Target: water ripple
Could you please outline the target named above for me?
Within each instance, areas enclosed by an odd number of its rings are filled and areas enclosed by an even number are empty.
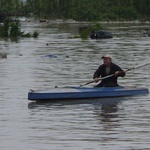
[[[69,24],[71,25],[58,24],[49,26],[29,23],[22,26],[25,31],[32,30],[36,30],[40,32],[40,37],[36,39],[32,38],[26,39],[21,39],[18,41],[5,40],[1,39],[1,49],[8,53],[8,58],[0,60],[0,109],[0,128],[1,132],[0,143],[0,149],[23,150],[29,149],[44,150],[67,150],[86,149],[129,150],[135,149],[139,150],[144,149],[149,149],[150,143],[150,129],[149,125],[150,119],[150,112],[149,108],[150,102],[150,95],[143,96],[109,99],[69,101],[53,103],[35,103],[27,101],[27,94],[30,89],[49,89],[58,86],[79,85],[91,80],[94,72],[101,63],[101,56],[105,53],[110,53],[113,57],[113,61],[125,69],[149,62],[150,53],[149,49],[150,45],[149,38],[141,36],[142,30],[145,26],[114,27],[110,27],[114,35],[114,39],[102,40],[95,40],[67,39],[72,35],[76,34],[79,25]],[[150,88],[149,77],[150,79],[150,65],[128,72],[125,77],[119,79],[119,84],[125,86],[137,86]],[[54,55],[58,57],[53,58],[43,57],[46,55]],[[134,36],[129,36],[128,32]]]

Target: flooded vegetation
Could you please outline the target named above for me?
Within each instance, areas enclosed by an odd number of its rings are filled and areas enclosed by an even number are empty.
[[[5,38],[12,38],[27,37],[32,37],[37,38],[39,34],[36,30],[34,33],[25,33],[21,31],[21,24],[19,19],[12,20],[11,18],[7,18],[6,20],[5,18],[4,24],[0,25],[0,37]]]

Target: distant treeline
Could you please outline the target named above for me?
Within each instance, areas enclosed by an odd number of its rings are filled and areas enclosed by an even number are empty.
[[[24,9],[24,3],[20,0],[0,0],[0,12],[3,13],[1,12],[5,13],[10,14],[10,15],[14,13],[14,14],[19,13]]]
[[[16,16],[25,15],[25,7],[24,3],[20,0],[0,0],[0,23],[3,22],[5,21],[3,20],[5,20],[7,16]]]
[[[82,21],[90,21],[111,20],[127,20],[140,19],[149,20],[150,12],[150,0],[28,0],[24,3],[19,0],[0,0],[0,8],[6,12],[23,12],[26,14],[32,14],[37,16],[40,18],[55,18],[68,19],[72,19]]]

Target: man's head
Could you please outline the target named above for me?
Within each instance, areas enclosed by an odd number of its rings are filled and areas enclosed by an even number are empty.
[[[104,65],[109,66],[110,66],[110,65],[112,61],[112,56],[108,54],[105,55],[100,58],[104,60],[103,61]]]

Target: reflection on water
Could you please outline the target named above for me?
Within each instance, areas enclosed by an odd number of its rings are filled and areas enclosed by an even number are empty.
[[[85,104],[90,104],[96,106],[101,106],[101,110],[105,110],[106,107],[106,110],[110,108],[117,108],[117,105],[119,103],[123,101],[127,101],[128,99],[128,97],[123,97],[125,98],[119,97],[117,98],[104,98],[88,99],[78,99],[70,100],[72,99],[66,100],[52,100],[45,102],[40,101],[30,102],[28,104],[28,108],[30,109],[39,108],[43,108],[57,106],[61,106],[59,107],[64,106],[64,107],[66,106]],[[112,107],[115,106],[116,106],[116,107]],[[95,108],[96,110],[96,107]],[[111,109],[110,110],[111,112]]]
[[[105,99],[62,101],[47,103],[28,102],[27,97],[28,89],[43,90],[47,90],[56,86],[60,87],[72,85],[78,86],[92,79],[93,74],[101,62],[101,56],[105,53],[110,53],[113,57],[113,61],[125,69],[149,62],[150,53],[149,48],[150,46],[149,37],[142,37],[142,28],[148,27],[145,25],[111,26],[107,25],[114,35],[114,39],[96,40],[67,39],[72,35],[76,35],[78,30],[78,24],[55,24],[47,25],[43,24],[23,23],[23,30],[27,31],[31,30],[40,32],[39,38],[27,38],[16,41],[6,40],[1,39],[0,50],[7,52],[7,59],[0,59],[0,111],[0,130],[1,134],[0,139],[0,149],[24,150],[28,149],[45,150],[54,149],[52,150],[95,149],[119,150],[144,149],[149,149],[150,133],[150,129],[149,125],[150,119],[150,95],[133,97]],[[125,86],[137,86],[150,88],[149,78],[150,78],[149,65],[127,73],[126,78],[119,78],[119,84]],[[52,58],[44,57],[45,55],[57,56]]]
[[[101,108],[102,112],[101,115],[104,119],[102,120],[105,122],[110,122],[110,119],[113,118],[117,118],[118,115],[114,113],[116,113],[118,109],[116,104],[113,104],[109,105],[102,105]]]

